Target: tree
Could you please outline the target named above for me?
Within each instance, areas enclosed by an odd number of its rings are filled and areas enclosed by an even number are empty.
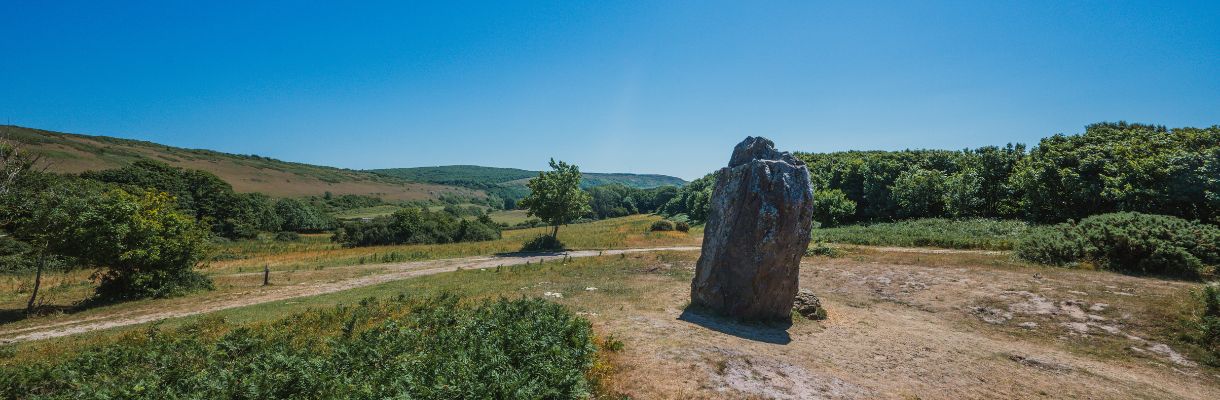
[[[945,211],[944,192],[946,177],[942,172],[936,170],[917,169],[904,172],[896,179],[890,189],[895,203],[899,207],[897,214],[903,217],[936,217],[943,216]]]
[[[836,188],[831,190],[819,190],[814,192],[814,219],[824,227],[829,227],[837,225],[843,222],[855,214],[856,208],[856,203],[846,197],[844,193]]]
[[[570,222],[590,212],[590,195],[580,189],[581,174],[578,167],[564,162],[551,159],[550,164],[552,171],[540,172],[538,177],[529,181],[528,186],[531,192],[517,204],[527,209],[529,216],[536,216],[553,227],[551,238],[557,239],[559,226]]]
[[[333,218],[316,208],[296,199],[287,198],[278,200],[275,206],[276,215],[278,216],[282,224],[280,230],[284,231],[305,232],[318,232],[332,228],[335,224]]]
[[[38,157],[32,156],[25,152],[15,143],[0,137],[0,197],[5,196],[13,185],[16,184],[20,177],[32,169],[32,167],[38,162]]]

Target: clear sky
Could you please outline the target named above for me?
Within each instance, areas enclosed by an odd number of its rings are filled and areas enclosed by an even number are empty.
[[[437,2],[431,5],[406,1],[265,2],[187,1],[0,1],[0,122],[60,131],[107,135],[350,168],[472,164],[542,169],[550,156],[576,163],[586,171],[661,173],[693,179],[726,163],[732,146],[747,135],[767,135],[784,150],[829,151],[849,149],[960,148],[1012,142],[1031,143],[1053,133],[1078,133],[1088,123],[1121,120],[1179,126],[1220,125],[1220,1],[1078,2],[1054,1],[736,2]]]

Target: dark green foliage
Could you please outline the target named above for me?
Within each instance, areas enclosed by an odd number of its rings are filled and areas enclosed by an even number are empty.
[[[215,175],[205,171],[182,169],[152,160],[138,160],[131,164],[118,169],[85,172],[81,174],[83,178],[120,185],[130,192],[141,192],[147,190],[165,192],[175,197],[179,208],[194,217],[199,222],[209,226],[215,234],[229,238],[253,238],[261,230],[278,230],[276,218],[270,213],[269,198],[264,195],[235,193],[231,186]]]
[[[673,223],[669,221],[665,220],[656,221],[652,223],[649,230],[652,231],[673,231],[675,228]]]
[[[1089,261],[1107,269],[1132,273],[1169,275],[1195,277],[1220,263],[1220,227],[1188,221],[1177,217],[1129,212],[1095,215],[1076,223],[1067,223],[1039,229],[1019,242],[1016,252],[1017,256],[1030,261],[1061,265]]]
[[[712,173],[693,181],[677,190],[676,194],[659,210],[661,214],[671,217],[681,214],[686,215],[690,222],[698,224],[706,221],[712,192],[716,179],[716,174]]]
[[[830,190],[819,190],[814,192],[814,220],[824,227],[830,227],[837,226],[855,215],[856,206],[855,202],[847,198],[843,192],[837,189]]]
[[[500,238],[500,228],[484,214],[475,220],[460,219],[449,213],[443,212],[432,212],[426,209],[407,208],[396,212],[390,216],[374,218],[370,221],[359,221],[346,223],[335,234],[332,240],[349,247],[400,244],[423,244],[494,240]]]
[[[337,222],[332,217],[321,210],[302,201],[295,199],[285,198],[276,202],[275,211],[281,222],[280,230],[307,233],[315,233],[334,228]]]
[[[537,177],[530,180],[527,184],[530,189],[529,195],[519,201],[518,205],[528,210],[528,215],[537,217],[552,227],[552,235],[557,237],[559,226],[575,221],[591,211],[590,203],[591,197],[588,193],[580,189],[579,183],[582,176],[578,166],[561,161],[551,159],[549,164],[552,170],[539,173]]]
[[[647,189],[634,188],[619,184],[602,185],[586,189],[591,198],[590,203],[591,213],[587,216],[593,219],[604,219],[644,213],[654,213],[678,194],[678,188],[671,186],[665,186]]]
[[[682,232],[688,232],[690,228],[690,224],[684,221],[677,221],[679,222],[675,222],[675,230]]]
[[[596,351],[590,324],[559,305],[541,300],[488,301],[465,307],[451,296],[421,302],[365,300],[359,305],[304,312],[267,325],[236,326],[212,319],[167,332],[154,328],[112,344],[91,348],[70,359],[8,367],[0,371],[0,398],[118,398],[141,399],[192,398],[208,399],[237,398],[381,399],[392,398],[437,399],[495,398],[500,399],[585,399],[592,389],[585,375],[592,368]]]
[[[899,222],[866,224],[827,228],[814,229],[812,235],[813,242],[844,243],[863,245],[916,247],[934,247],[968,249],[1009,250],[1028,228],[1026,223],[1013,220],[971,219],[956,220],[950,219],[931,218],[900,221]]]
[[[1220,281],[1204,285],[1195,295],[1196,304],[1192,319],[1186,322],[1190,328],[1190,337],[1208,353],[1209,357],[1205,362],[1214,366],[1220,366]]]
[[[300,233],[289,231],[282,231],[275,234],[274,240],[278,241],[287,242],[292,242],[299,241],[301,237]]]
[[[383,169],[371,170],[371,172],[414,181],[458,186],[485,191],[489,196],[502,201],[505,207],[493,206],[493,208],[513,209],[518,200],[525,198],[530,192],[525,185],[528,180],[538,175],[538,171],[532,171],[510,168],[501,168],[466,165]],[[613,173],[583,173],[579,186],[586,189],[608,185],[620,185],[632,188],[645,189],[667,186],[680,186],[686,184],[682,179],[661,175],[648,175]]]
[[[1128,211],[1179,216],[1185,218],[1220,223],[1220,126],[1203,129],[1188,128],[1168,129],[1164,126],[1120,123],[1091,124],[1082,135],[1058,135],[1043,139],[1040,143],[1020,165],[1011,178],[1024,214],[1035,221],[1056,222],[1107,212]]]
[[[526,252],[553,251],[564,250],[565,246],[561,241],[550,235],[542,235],[528,241],[522,246],[521,251]]]
[[[837,190],[856,204],[855,213],[839,223],[878,221],[915,217],[972,216],[998,218],[1016,216],[1011,201],[1011,189],[1008,185],[1008,176],[1026,153],[1022,145],[1009,145],[1005,147],[988,147],[959,151],[934,150],[872,151],[852,151],[832,153],[797,153],[797,157],[806,163],[814,186],[818,191]]]
[[[810,247],[806,250],[805,255],[810,256],[821,256],[835,258],[841,256],[841,250],[828,246],[825,243],[817,242],[810,245]]]
[[[346,194],[336,196],[327,191],[322,197],[309,197],[306,201],[314,207],[327,212],[336,212],[376,206],[386,204],[386,202],[378,197],[362,195]]]

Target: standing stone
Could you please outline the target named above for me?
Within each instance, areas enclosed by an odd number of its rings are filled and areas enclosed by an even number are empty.
[[[712,194],[702,247],[691,289],[691,303],[725,315],[745,320],[789,320],[798,288],[799,263],[809,243],[813,216],[813,199],[808,170],[803,163],[788,153],[777,151],[770,140],[760,137],[748,137],[735,147],[728,166],[719,171]]]

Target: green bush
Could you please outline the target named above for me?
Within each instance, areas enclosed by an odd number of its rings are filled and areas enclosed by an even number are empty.
[[[840,243],[880,246],[934,247],[968,249],[1009,250],[1029,227],[1025,222],[1013,220],[976,219],[955,220],[951,219],[929,218],[886,223],[879,223],[814,229],[812,233],[813,242]]]
[[[679,221],[674,224],[675,228],[675,230],[682,232],[688,232],[690,229],[690,224],[684,221]]]
[[[1194,341],[1205,349],[1211,358],[1206,363],[1216,366],[1220,366],[1220,282],[1214,282],[1203,286],[1196,294],[1197,306],[1191,323]]]
[[[275,234],[274,240],[278,241],[287,242],[292,242],[299,241],[301,237],[300,233],[289,231],[282,231]]]
[[[848,198],[841,190],[835,189],[831,190],[819,190],[814,193],[814,220],[822,226],[827,227],[837,226],[851,218],[856,213],[856,203]]]
[[[661,221],[656,221],[650,225],[650,231],[673,231],[675,228],[673,223],[669,221],[665,220],[659,220]]]
[[[1025,260],[1060,265],[1089,261],[1107,269],[1132,273],[1157,274],[1196,277],[1207,269],[1220,263],[1220,228],[1175,217],[1129,212],[1121,212],[1088,217],[1075,224],[1071,223],[1036,229],[1020,241],[1016,252],[1017,256]]]
[[[427,244],[493,240],[501,237],[500,228],[487,215],[481,215],[477,220],[464,220],[446,212],[432,212],[426,209],[407,208],[386,217],[379,217],[369,221],[361,221],[346,223],[331,239],[348,247],[400,244]]]
[[[561,241],[549,235],[542,235],[528,241],[522,246],[521,251],[526,252],[553,251],[564,250],[565,246]]]
[[[585,374],[592,368],[596,351],[590,324],[559,305],[536,299],[485,301],[473,306],[461,306],[455,297],[443,297],[422,302],[365,300],[359,305],[309,311],[266,324],[234,326],[212,318],[168,332],[152,328],[114,343],[85,350],[69,359],[10,366],[0,370],[0,398],[111,398],[144,399],[184,398],[439,399],[478,398],[521,399],[585,399],[592,390]]]

